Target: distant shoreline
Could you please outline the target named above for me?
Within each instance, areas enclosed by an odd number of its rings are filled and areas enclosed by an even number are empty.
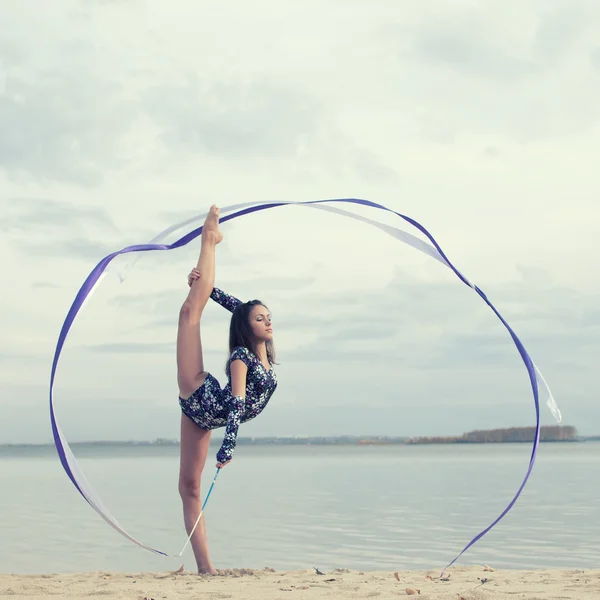
[[[278,445],[303,446],[354,446],[399,445],[495,444],[502,443],[533,443],[535,428],[511,428],[509,429],[485,430],[466,433],[461,436],[430,437],[386,436],[286,436],[238,437],[238,445],[253,445],[257,446]],[[73,442],[69,444],[72,448],[83,447],[179,447],[179,440],[159,438],[155,440],[119,440],[115,441],[103,440]],[[575,443],[600,441],[600,435],[590,436],[580,436],[573,427],[541,427],[541,442]],[[0,444],[0,448],[42,448],[55,446],[51,441],[42,443],[8,443]],[[213,439],[211,445],[219,444],[219,440]]]

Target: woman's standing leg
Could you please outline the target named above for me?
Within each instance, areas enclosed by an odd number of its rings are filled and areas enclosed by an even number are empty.
[[[201,477],[208,453],[211,432],[200,428],[186,416],[181,414],[181,443],[180,458],[179,491],[183,505],[184,522],[187,534],[191,533],[200,513],[202,501],[201,494]],[[199,573],[217,573],[210,560],[204,514],[200,520],[190,540]]]
[[[200,319],[214,286],[215,272],[215,246],[223,239],[218,227],[219,215],[218,207],[212,206],[205,222],[201,239],[201,250],[197,266],[200,276],[193,283],[180,311],[177,338],[177,375],[180,396],[185,400],[202,384],[206,376],[204,368],[200,331]],[[189,536],[201,511],[201,494],[200,489],[201,477],[208,451],[210,432],[199,427],[186,416],[182,415],[181,430],[179,492],[182,499],[185,525]],[[204,518],[203,516],[190,539],[199,572],[208,573],[216,573],[209,557]]]

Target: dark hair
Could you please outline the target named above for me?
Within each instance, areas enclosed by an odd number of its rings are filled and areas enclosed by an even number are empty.
[[[230,324],[229,343],[229,347],[230,355],[236,347],[246,347],[258,358],[256,339],[250,325],[250,314],[254,306],[267,306],[262,302],[256,299],[238,305],[233,311]],[[267,358],[271,364],[275,364],[275,353],[272,340],[267,340],[266,344]]]

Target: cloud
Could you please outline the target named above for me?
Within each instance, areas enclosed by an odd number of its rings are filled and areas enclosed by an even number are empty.
[[[61,229],[78,231],[82,228],[87,228],[91,226],[100,226],[115,231],[116,227],[114,221],[105,209],[99,206],[78,206],[74,204],[47,199],[39,198],[25,197],[21,198],[13,198],[9,203],[9,209],[13,211],[12,215],[0,217],[0,229],[6,231],[18,230],[22,231],[41,230],[54,230]]]
[[[583,2],[576,4],[565,1],[548,5],[544,3],[539,15],[539,19],[532,43],[532,53],[548,66],[554,65],[568,54],[577,44],[578,40],[582,38],[584,34],[594,29],[594,23],[600,15],[594,2]]]
[[[490,78],[499,83],[522,78],[530,74],[536,68],[531,58],[513,56],[504,45],[495,46],[487,35],[485,30],[489,28],[489,21],[474,14],[462,14],[436,18],[424,22],[413,42],[413,50],[420,59],[427,63],[450,68],[472,76]]]
[[[115,343],[93,344],[87,345],[82,348],[87,351],[99,353],[130,354],[148,354],[146,353],[156,354],[173,353],[175,347],[174,343],[130,343]]]
[[[149,309],[155,314],[167,316],[172,314],[173,306],[179,306],[188,290],[186,281],[187,273],[182,273],[181,283],[186,285],[179,288],[159,291],[153,291],[149,296],[141,296],[135,292],[128,294],[121,294],[111,299],[110,304],[136,309],[144,308]],[[315,278],[309,277],[280,277],[274,276],[267,279],[241,279],[237,282],[239,286],[250,284],[256,289],[265,290],[265,294],[261,293],[263,295],[278,291],[290,291],[301,290],[314,283]],[[228,290],[223,290],[234,295],[238,292]]]
[[[72,35],[53,45],[45,36],[36,39],[36,44],[25,52],[9,51],[16,43],[8,43],[9,53],[3,60],[11,62],[5,72],[4,89],[0,91],[0,169],[12,177],[27,180],[69,182],[84,186],[96,186],[101,183],[107,170],[117,170],[129,161],[126,140],[136,122],[136,112],[121,83],[110,75],[100,66],[93,45]],[[44,51],[50,54],[42,59]]]
[[[519,6],[519,14],[515,15],[509,10],[501,9],[499,14],[492,16],[488,7],[480,7],[434,14],[423,19],[408,33],[409,45],[415,57],[431,66],[445,67],[468,76],[485,79],[503,85],[510,82],[517,83],[556,68],[558,63],[573,49],[584,32],[591,28],[590,20],[599,15],[590,5],[559,2],[551,6],[537,4],[538,10],[529,10],[524,6]]]
[[[21,364],[25,363],[30,365],[34,363],[36,364],[41,362],[45,359],[38,355],[34,355],[28,352],[13,350],[15,351],[9,352],[0,352],[0,363],[16,363]]]
[[[115,248],[108,240],[113,240],[118,232],[114,221],[103,207],[90,205],[84,206],[42,198],[19,197],[7,202],[7,215],[0,218],[0,230],[10,233],[11,245],[23,255],[36,258],[42,256],[46,258],[66,258],[94,262],[112,252]],[[99,239],[102,234],[107,240]]]
[[[50,282],[34,282],[31,286],[33,290],[38,289],[44,289],[48,290],[49,289],[53,289],[55,290],[60,288],[60,286],[54,283]]]
[[[132,312],[145,315],[143,323],[139,325],[140,329],[168,327],[171,331],[176,326],[178,311],[187,293],[188,288],[185,282],[186,273],[182,273],[181,287],[166,290],[141,293],[137,287],[128,293],[122,292],[108,300],[108,304],[126,312]],[[300,291],[314,282],[314,278],[272,277],[262,281],[254,279],[250,281],[240,280],[239,285],[251,283],[253,288],[261,290],[261,297],[267,298],[274,293],[284,291]],[[208,309],[212,320],[214,314],[220,321],[229,319],[229,313],[220,308],[214,301],[209,300]],[[287,319],[283,327],[304,327],[298,320]],[[321,323],[328,323],[325,316]],[[299,305],[294,304],[294,311]],[[311,316],[311,324],[315,324]]]
[[[12,180],[70,183],[86,187],[102,187],[106,175],[133,171],[171,171],[186,163],[193,164],[201,156],[213,165],[221,160],[253,163],[262,159],[282,161],[293,157],[320,169],[323,154],[336,159],[329,168],[352,172],[371,182],[388,179],[396,174],[381,155],[341,128],[332,114],[325,111],[320,94],[313,92],[285,70],[273,73],[250,70],[210,73],[199,70],[196,62],[169,55],[169,44],[153,31],[149,51],[138,56],[103,30],[92,45],[90,38],[97,35],[103,18],[113,22],[118,9],[127,20],[132,18],[130,2],[96,2],[90,7],[77,7],[52,15],[56,28],[33,37],[28,28],[21,31],[21,36],[5,33],[0,41],[0,51],[7,66],[0,95],[0,167]],[[43,22],[44,12],[29,17],[7,9],[0,15],[7,29],[27,18]],[[148,35],[137,40],[148,45]]]
[[[534,2],[516,7],[483,5],[423,12],[413,17],[383,27],[384,36],[396,50],[397,64],[412,85],[408,93],[412,99],[421,98],[419,110],[414,113],[420,136],[453,146],[460,140],[481,139],[483,148],[494,146],[505,151],[494,155],[510,160],[500,141],[523,144],[574,136],[588,139],[590,123],[600,119],[599,105],[591,100],[600,92],[600,82],[590,76],[591,61],[581,60],[582,56],[592,56],[596,44],[594,31],[600,26],[600,10],[595,2],[575,3],[559,1],[551,3]],[[589,87],[587,93],[582,92],[582,85]]]
[[[100,241],[83,238],[72,238],[68,239],[44,242],[29,240],[21,240],[15,243],[22,254],[33,257],[43,256],[47,258],[65,258],[85,261],[86,263],[99,261],[100,259],[114,251],[114,247],[107,243]]]
[[[286,352],[286,360],[333,364],[340,360],[372,362],[397,363],[399,368],[414,368],[435,370],[483,368],[492,373],[522,367],[521,360],[509,334],[485,304],[469,289],[447,283],[415,283],[406,273],[398,272],[383,292],[367,292],[356,298],[343,295],[328,297],[327,303],[317,301],[308,304],[318,308],[295,322],[290,311],[278,329],[291,332],[300,331],[309,323],[315,335]],[[590,366],[589,357],[600,350],[600,313],[597,308],[597,296],[583,293],[552,283],[549,272],[540,270],[540,285],[530,282],[520,282],[510,286],[494,286],[488,292],[488,296],[515,331],[543,372],[573,367],[577,372]],[[546,299],[542,305],[536,303],[539,297]]]
[[[359,148],[355,150],[355,157],[351,166],[358,175],[367,181],[375,182],[388,181],[392,180],[398,176],[398,171],[390,166],[386,165],[382,157],[374,152]]]
[[[145,94],[145,103],[153,119],[160,129],[160,139],[171,149],[183,154],[191,150],[215,157],[226,157],[234,159],[253,157],[278,157],[282,155],[295,155],[304,143],[309,143],[316,135],[322,119],[321,109],[317,100],[305,91],[284,83],[261,77],[244,81],[205,81],[189,73],[182,77],[165,81],[149,89]]]

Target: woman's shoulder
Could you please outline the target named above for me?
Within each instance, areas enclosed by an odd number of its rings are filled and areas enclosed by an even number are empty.
[[[247,347],[243,346],[238,346],[233,349],[230,356],[230,362],[238,359],[242,360],[246,363],[253,360],[254,355]]]

